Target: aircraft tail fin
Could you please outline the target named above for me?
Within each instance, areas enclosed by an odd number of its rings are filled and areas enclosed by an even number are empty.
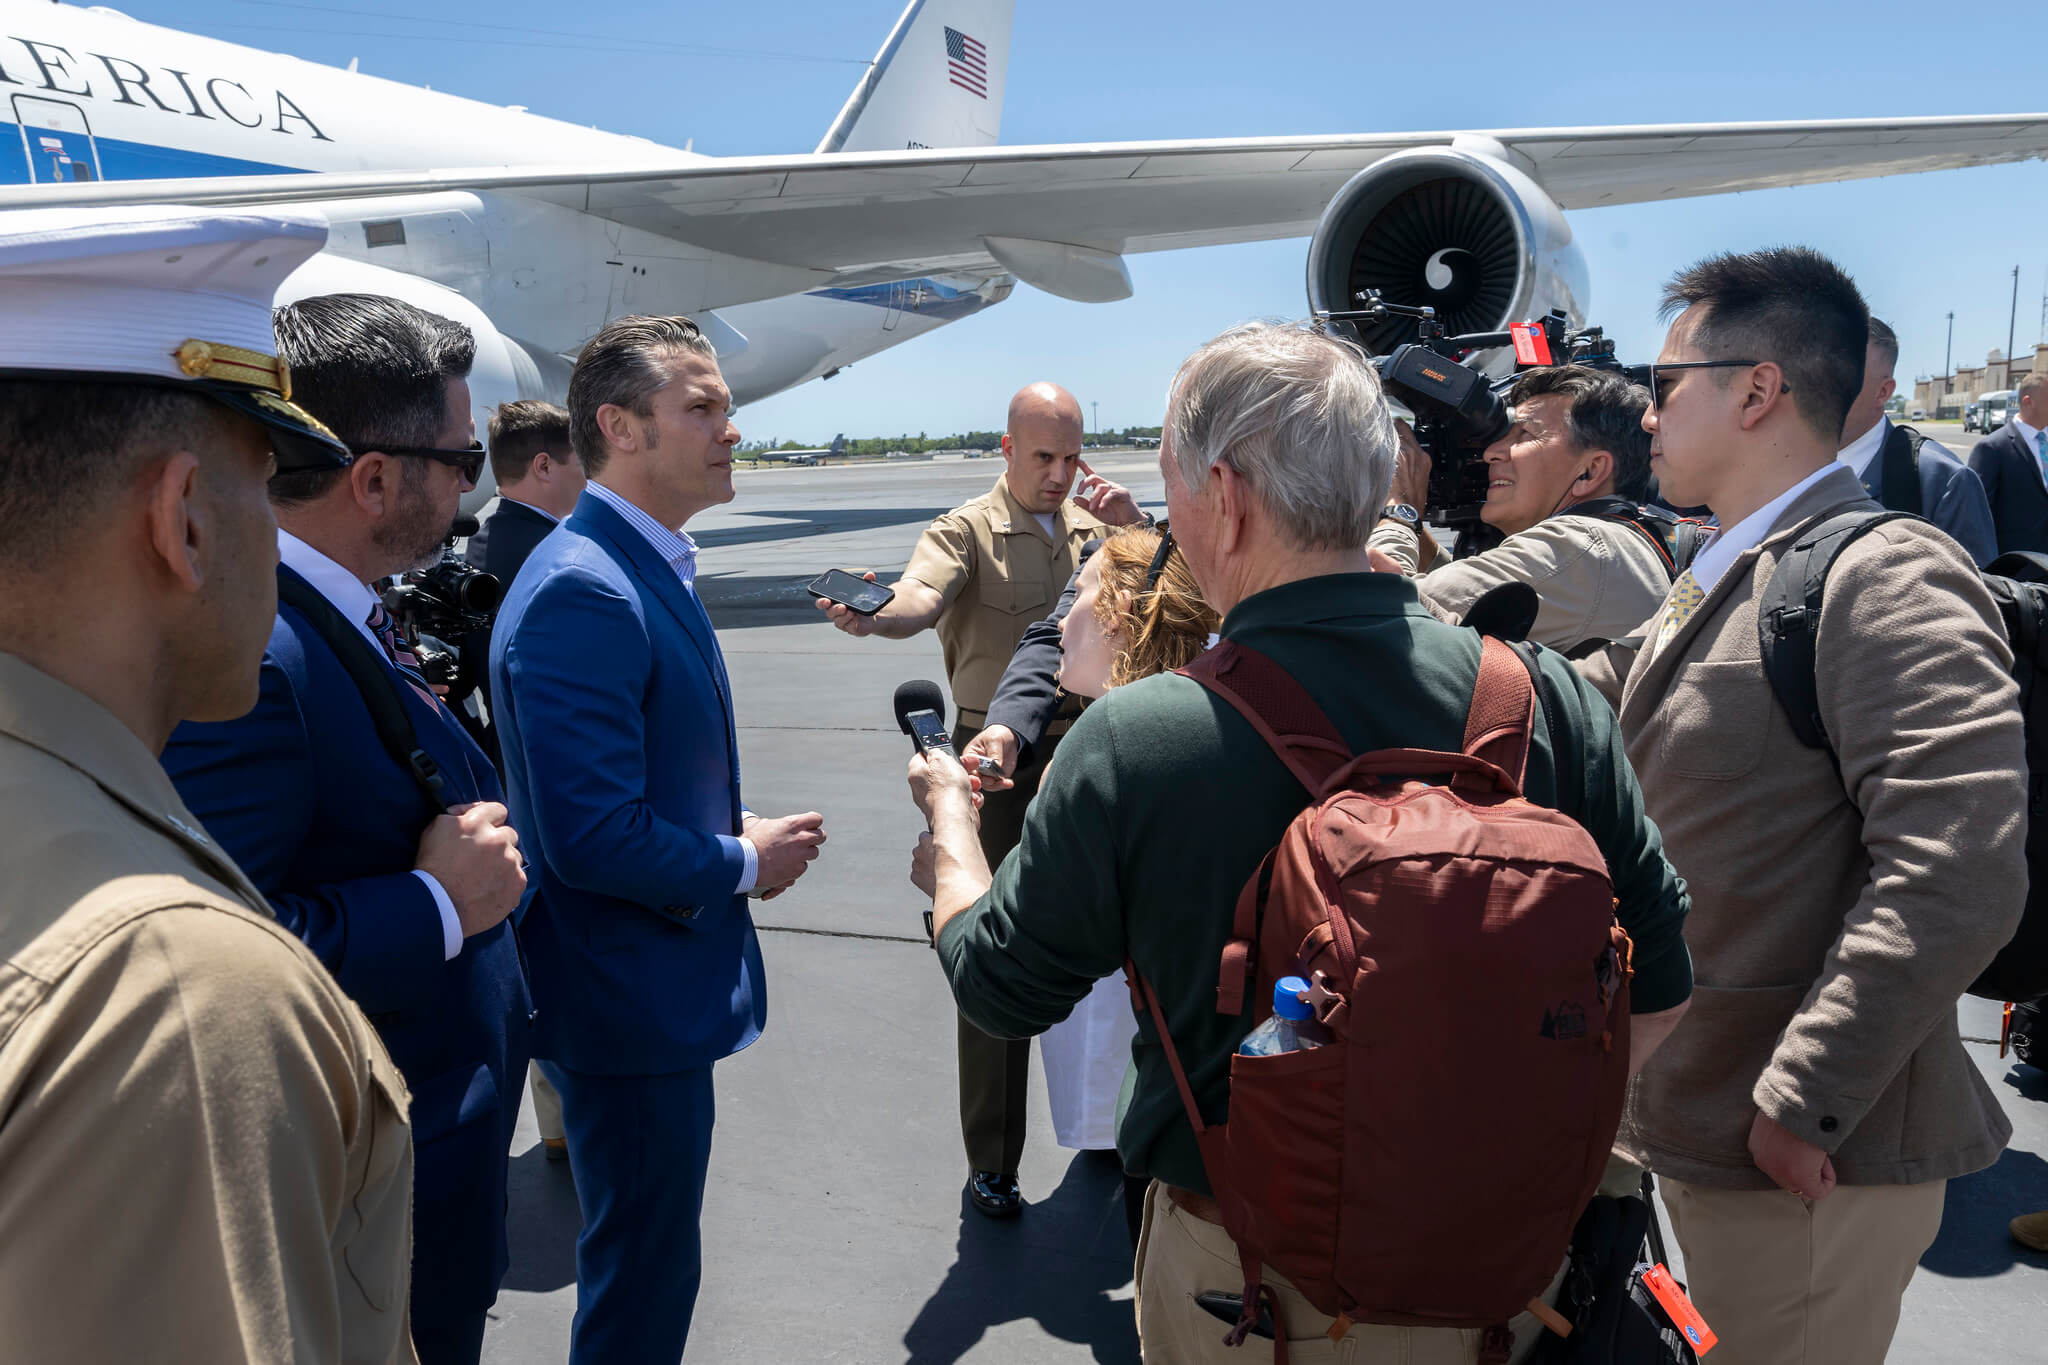
[[[911,0],[816,150],[820,153],[989,146],[998,142],[1014,0]]]

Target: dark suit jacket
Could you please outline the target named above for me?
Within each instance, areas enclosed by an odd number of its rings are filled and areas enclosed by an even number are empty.
[[[2048,551],[2048,488],[2037,454],[2026,447],[2016,426],[2009,422],[1971,449],[1968,464],[1982,480],[1990,504],[1999,554],[2016,551]]]
[[[501,497],[495,510],[465,545],[465,558],[470,564],[496,577],[508,592],[519,571],[536,546],[554,529],[556,523],[538,510],[513,500]]]
[[[338,656],[297,611],[281,605],[261,668],[260,698],[250,714],[229,723],[181,725],[162,758],[183,800],[270,901],[281,923],[304,940],[377,1027],[410,1089],[415,1162],[413,1316],[428,1321],[489,1306],[508,1262],[504,1220],[507,1157],[530,1048],[530,1002],[510,922],[467,939],[456,959],[445,960],[441,919],[429,889],[412,873],[420,832],[437,813],[409,773],[389,755]],[[500,784],[489,762],[447,711],[400,685],[418,740],[443,770],[450,803],[501,799]]]
[[[1061,658],[1061,627],[1078,593],[1078,580],[1085,564],[1102,542],[1090,539],[1077,558],[1077,566],[1062,593],[1051,616],[1027,628],[1008,665],[985,716],[984,726],[1005,725],[1019,738],[1018,766],[1028,761],[1061,710],[1064,700],[1056,682]]]
[[[559,524],[537,509],[501,496],[495,509],[466,544],[463,556],[470,565],[496,578],[507,593],[533,549]],[[456,697],[466,697],[470,689],[480,691],[492,725],[470,724],[470,728],[495,765],[502,766],[488,671],[492,632],[487,628],[455,640],[461,666]]]
[[[1919,450],[1918,465],[1922,515],[1957,541],[1980,568],[1990,562],[1999,552],[1992,511],[1981,478],[1945,447],[1927,439]],[[1884,437],[1863,481],[1866,491],[1875,499],[1888,505],[1883,486],[1883,441],[1888,441],[1893,428],[1889,418],[1883,418]]]
[[[766,1020],[763,966],[746,899],[735,891],[742,873],[740,779],[729,686],[717,641],[701,605],[637,530],[596,495],[585,492],[575,513],[535,551],[500,612],[490,664],[512,814],[533,864],[534,888],[521,922],[539,1010],[536,1054],[572,1070],[613,1075],[665,1074],[702,1067],[752,1043]]]

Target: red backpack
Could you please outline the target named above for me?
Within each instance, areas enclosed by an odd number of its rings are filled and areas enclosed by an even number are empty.
[[[1154,994],[1132,969],[1135,991],[1149,1009],[1185,1104],[1226,1229],[1237,1244],[1246,1282],[1244,1316],[1226,1340],[1240,1343],[1273,1291],[1262,1284],[1262,1265],[1282,1274],[1342,1333],[1353,1321],[1489,1329],[1488,1354],[1505,1359],[1508,1321],[1549,1285],[1608,1160],[1627,1081],[1629,948],[1601,850],[1579,824],[1520,795],[1536,703],[1533,666],[1507,644],[1486,638],[1461,754],[1391,749],[1355,756],[1303,688],[1263,654],[1225,642],[1182,671],[1242,713],[1313,797],[1244,887],[1219,965],[1217,1010],[1255,1025],[1269,1016],[1277,978],[1304,976],[1332,1042],[1310,1051],[1231,1059],[1228,1122],[1204,1124]],[[1285,1330],[1276,1322],[1274,1359],[1285,1362]]]

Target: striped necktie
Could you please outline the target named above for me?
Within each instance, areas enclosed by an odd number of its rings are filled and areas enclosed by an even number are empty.
[[[393,621],[380,600],[374,604],[366,624],[371,633],[381,641],[388,657],[400,673],[419,695],[431,706],[438,708],[439,700],[420,671],[418,659],[396,632]]]
[[[1675,581],[1666,602],[1665,614],[1657,633],[1653,652],[1660,652],[1704,600],[1704,593],[1689,567]]]

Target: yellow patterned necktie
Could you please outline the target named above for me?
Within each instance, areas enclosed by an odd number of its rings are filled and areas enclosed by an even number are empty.
[[[1657,632],[1654,652],[1660,652],[1704,599],[1704,593],[1689,567],[1674,583],[1667,600],[1665,616]]]

